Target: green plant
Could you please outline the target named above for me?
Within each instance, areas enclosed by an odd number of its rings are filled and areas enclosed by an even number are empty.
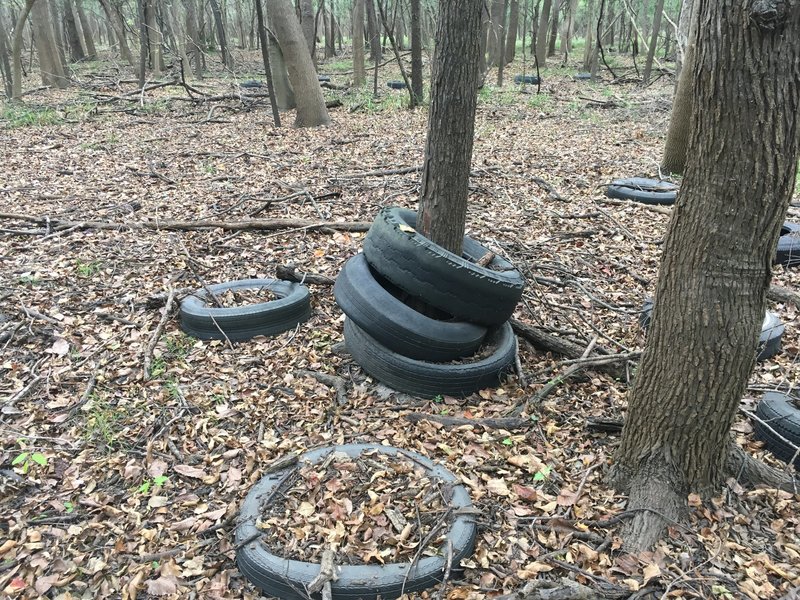
[[[37,285],[41,283],[41,279],[38,274],[25,273],[17,279],[19,284],[28,286],[32,286]]]
[[[535,473],[533,477],[534,481],[545,481],[548,477],[552,469],[549,466],[545,465]]]
[[[504,445],[509,446],[513,446],[514,442],[510,437],[506,437],[508,438],[503,439],[501,443]]]
[[[79,259],[76,262],[76,269],[79,276],[86,278],[90,277],[99,272],[103,263],[97,260],[85,263]]]
[[[162,357],[155,357],[152,361],[150,367],[150,377],[158,377],[164,374],[167,369],[167,365],[165,359]]]
[[[0,121],[6,121],[10,128],[51,125],[63,122],[63,117],[50,107],[36,107],[19,104],[6,104],[0,110]]]
[[[180,400],[182,397],[181,391],[180,391],[177,380],[173,379],[169,379],[163,384],[168,393],[170,397],[174,400]]]
[[[436,403],[440,403],[443,402],[444,399],[442,395],[441,394],[437,394],[439,395],[434,396],[432,400],[432,401]]]
[[[47,466],[48,460],[44,455],[38,452],[33,452],[23,451],[14,458],[12,462],[12,466],[21,466],[22,474],[27,474],[30,469],[35,465],[43,467]]]
[[[164,475],[160,475],[147,480],[141,485],[140,485],[137,491],[144,495],[148,494],[152,488],[157,489],[162,487],[168,481],[168,477]]]
[[[553,104],[552,97],[547,94],[534,94],[530,98],[528,105],[534,108],[541,110],[548,110],[552,108]]]
[[[86,428],[84,434],[87,439],[94,440],[101,440],[109,449],[113,449],[116,444],[117,438],[117,425],[122,415],[118,409],[111,407],[103,397],[95,393],[91,394],[87,403],[88,413],[86,423]]]
[[[193,339],[183,334],[179,334],[174,336],[167,336],[164,338],[165,344],[167,348],[167,352],[171,358],[182,360],[186,358],[190,352],[193,344]]]

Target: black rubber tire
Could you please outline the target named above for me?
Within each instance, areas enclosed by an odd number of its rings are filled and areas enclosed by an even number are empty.
[[[522,295],[525,283],[521,275],[504,257],[496,256],[488,266],[498,270],[474,264],[489,251],[470,237],[465,236],[463,244],[463,257],[455,255],[413,230],[416,225],[416,212],[398,208],[384,208],[378,214],[364,240],[363,251],[368,262],[381,275],[406,292],[443,311],[470,322],[490,326],[500,325],[509,319]]]
[[[246,340],[258,335],[274,335],[293,328],[298,324],[308,319],[311,314],[309,289],[297,283],[271,279],[250,279],[224,283],[208,286],[212,292],[220,294],[229,290],[267,288],[280,298],[278,300],[232,308],[209,307],[207,303],[208,295],[205,289],[201,289],[183,299],[180,308],[180,321],[182,330],[191,336],[201,339],[228,339],[232,341]]]
[[[592,79],[591,73],[583,72],[578,72],[574,77],[575,80],[583,80],[581,81],[590,80]]]
[[[514,78],[514,84],[540,84],[540,78],[534,75],[516,75]]]
[[[511,326],[507,323],[487,334],[486,343],[496,343],[496,350],[489,357],[473,362],[464,362],[459,364],[426,362],[408,358],[393,352],[380,344],[347,318],[344,324],[344,335],[347,350],[355,361],[365,372],[392,389],[422,398],[432,398],[439,395],[466,396],[479,390],[497,385],[501,375],[512,368],[516,349],[516,342]]]
[[[757,348],[758,352],[756,360],[760,362],[772,357],[780,351],[782,338],[785,331],[785,326],[774,312],[766,311]],[[653,305],[653,299],[646,299],[639,316],[639,322],[642,329],[646,330],[652,317]]]
[[[770,426],[776,432],[796,446],[800,446],[800,410],[792,401],[791,397],[778,392],[766,392],[756,408],[756,415]],[[755,438],[765,442],[765,446],[778,458],[787,463],[792,460],[796,451],[759,422],[755,420],[754,425]],[[795,468],[800,469],[800,456],[794,462]]]
[[[679,186],[670,182],[636,177],[637,178],[618,179],[609,184],[607,190],[607,196],[613,198],[632,200],[648,204],[669,205],[674,204]]]
[[[347,261],[336,280],[333,291],[338,304],[347,317],[379,343],[388,349],[409,358],[433,362],[446,361],[473,354],[480,345],[486,334],[485,327],[461,321],[447,321],[437,320],[418,312],[398,299],[384,287],[384,283],[376,279],[363,254],[358,254]],[[387,281],[386,286],[393,285]]]
[[[397,90],[406,88],[406,86],[405,82],[401,81],[388,81],[386,86],[392,89],[397,89]]]
[[[251,89],[264,87],[263,82],[256,80],[247,80],[239,83],[239,87],[246,89]]]
[[[328,75],[318,75],[318,80],[320,83],[329,82],[331,81],[331,77]]]
[[[318,575],[320,568],[318,564],[280,558],[270,553],[260,538],[256,522],[264,510],[264,498],[267,503],[274,500],[281,481],[293,466],[269,474],[256,483],[243,501],[235,536],[237,545],[244,544],[237,550],[236,561],[240,572],[266,595],[288,600],[307,600],[306,587]],[[432,587],[442,580],[446,566],[446,557],[443,550],[440,556],[422,556],[411,570],[412,564],[358,565],[344,565],[337,567],[338,579],[330,582],[333,600],[387,600],[399,597],[401,592],[408,593]],[[374,444],[349,444],[318,449],[306,453],[299,458],[300,462],[321,463],[332,452],[342,452],[354,458],[366,450],[374,450],[391,455],[404,455],[425,468],[431,478],[437,478],[452,486],[451,505],[457,515],[451,524],[446,537],[452,544],[452,569],[459,570],[460,561],[473,553],[477,528],[470,510],[472,505],[469,493],[457,477],[442,466],[415,452]]]
[[[784,222],[778,242],[776,253],[775,263],[790,267],[800,265],[800,224],[788,222]]]

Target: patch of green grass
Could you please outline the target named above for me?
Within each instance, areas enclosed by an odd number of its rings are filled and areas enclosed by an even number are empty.
[[[479,104],[497,105],[506,106],[517,104],[519,101],[519,93],[511,78],[511,81],[505,80],[504,87],[500,88],[493,85],[486,84],[479,90],[478,101]]]
[[[114,448],[117,442],[119,422],[123,415],[117,407],[110,406],[106,400],[101,396],[93,393],[86,404],[88,411],[84,436],[87,440],[94,441],[100,441],[110,450]]]
[[[42,282],[40,276],[34,273],[25,273],[19,276],[17,280],[20,285],[27,286],[34,286],[38,285]]]
[[[96,260],[86,263],[80,260],[76,260],[76,270],[79,276],[86,278],[91,277],[99,272],[102,266],[101,262]]]
[[[14,103],[8,103],[3,105],[0,109],[0,122],[7,122],[10,128],[52,125],[64,122],[64,117],[53,109],[49,107],[37,107]]]
[[[553,100],[551,96],[547,94],[533,94],[528,101],[528,105],[533,108],[543,111],[547,111],[552,109],[554,104]]]
[[[181,333],[180,334],[167,336],[164,339],[169,357],[179,360],[184,360],[190,352],[194,342],[192,338]]]
[[[338,60],[325,64],[320,67],[322,72],[328,71],[333,73],[338,72],[345,72],[353,70],[353,65],[352,61],[348,60]]]
[[[170,111],[171,105],[167,100],[152,100],[154,101],[145,102],[144,106],[137,105],[137,109],[144,114],[155,115],[163,114]]]
[[[162,375],[166,372],[167,368],[167,364],[164,357],[154,357],[151,363],[149,376],[154,378]]]
[[[409,97],[407,91],[403,90],[389,93],[384,93],[376,98],[372,93],[372,85],[354,90],[345,97],[344,103],[348,110],[364,112],[372,114],[407,109],[409,102]]]

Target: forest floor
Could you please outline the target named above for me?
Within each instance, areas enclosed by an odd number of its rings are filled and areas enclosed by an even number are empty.
[[[194,103],[182,87],[163,87],[139,94],[130,74],[99,62],[76,73],[77,85],[66,91],[32,90],[22,107],[0,105],[3,159],[0,168],[0,591],[5,597],[100,598],[140,597],[257,598],[260,593],[236,570],[233,534],[241,500],[273,461],[292,453],[336,443],[375,442],[414,450],[446,466],[464,481],[479,512],[476,551],[444,586],[419,594],[424,597],[485,598],[519,589],[529,580],[571,578],[611,597],[790,598],[800,585],[800,506],[795,495],[773,490],[744,491],[733,479],[709,504],[692,497],[690,523],[673,527],[654,551],[632,556],[619,552],[618,523],[607,522],[624,511],[625,500],[604,482],[618,437],[587,429],[587,419],[625,416],[627,379],[589,370],[557,384],[545,398],[536,396],[568,368],[562,356],[542,353],[520,339],[521,374],[466,398],[418,399],[393,392],[365,375],[341,349],[343,318],[328,285],[311,285],[313,316],[293,332],[231,344],[187,338],[173,312],[159,332],[167,292],[238,279],[275,277],[277,267],[294,264],[298,271],[335,278],[345,261],[360,250],[364,233],[303,226],[244,232],[222,227],[189,231],[159,228],[160,222],[210,220],[234,223],[257,218],[347,222],[371,221],[383,205],[416,206],[419,173],[378,174],[422,165],[427,110],[407,111],[404,92],[389,90],[390,66],[381,71],[379,99],[365,92],[326,90],[326,97],[342,99],[327,128],[293,129],[289,112],[282,128],[274,128],[266,98],[244,98],[235,82],[256,77],[222,75],[192,85],[206,93],[231,99]],[[668,215],[644,205],[605,198],[605,184],[618,177],[656,177],[669,116],[673,79],[664,75],[648,86],[574,80],[576,67],[546,69],[540,95],[534,86],[484,86],[479,96],[467,232],[512,261],[527,276],[527,289],[514,317],[586,347],[592,341],[612,352],[634,352],[645,346],[637,318],[645,297],[652,295]],[[780,354],[756,366],[734,427],[737,442],[767,462],[785,468],[754,440],[749,416],[764,390],[794,388],[800,377],[800,314],[793,304],[769,304],[787,326]],[[454,426],[435,421],[443,416],[483,419],[505,417],[521,405],[523,424],[510,431],[477,424]],[[337,391],[306,372],[339,376],[345,383],[346,403],[337,401]],[[800,272],[775,268],[775,284],[797,288]],[[340,63],[319,69],[341,85],[351,77]],[[523,70],[518,61],[508,69],[507,82]],[[408,421],[409,413],[426,413],[432,420]],[[257,55],[242,58],[257,73]],[[143,371],[152,340],[149,377]]]

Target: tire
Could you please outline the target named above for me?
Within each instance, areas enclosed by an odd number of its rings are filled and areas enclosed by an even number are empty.
[[[760,362],[772,357],[778,353],[781,347],[782,336],[785,331],[785,327],[777,315],[771,311],[767,311],[764,318],[757,348],[758,352],[756,360]],[[647,330],[650,323],[654,304],[652,299],[646,299],[639,316],[639,323],[643,330]]]
[[[463,257],[455,255],[413,230],[416,225],[416,213],[410,210],[395,208],[385,208],[380,211],[365,238],[363,248],[366,259],[378,273],[406,292],[421,299],[432,306],[469,322],[490,326],[501,325],[511,316],[523,292],[524,279],[505,258],[496,255],[489,265],[496,270],[474,264],[489,251],[471,238],[465,236],[463,244]]]
[[[575,80],[591,80],[591,77],[592,79],[591,73],[582,72],[578,72],[574,77]]]
[[[648,204],[672,205],[676,201],[678,186],[669,182],[644,178],[615,179],[607,188],[607,196],[613,198],[632,200]]]
[[[347,261],[336,280],[333,290],[337,303],[348,318],[380,344],[392,351],[409,358],[434,362],[445,361],[473,354],[486,336],[486,328],[466,322],[436,320],[416,311],[391,294],[371,271],[363,254],[358,254]]]
[[[406,86],[405,82],[401,81],[388,81],[387,83],[387,87],[398,90],[400,89],[404,89],[407,87]]]
[[[778,241],[775,262],[777,264],[781,264],[788,267],[800,265],[800,224],[785,222],[781,229],[781,234]]]
[[[253,486],[243,502],[235,535],[237,546],[236,562],[240,572],[266,595],[288,600],[308,600],[307,587],[320,571],[318,564],[280,558],[270,553],[260,538],[256,522],[267,504],[274,501],[283,479],[293,467],[290,466],[266,476]],[[331,582],[332,599],[337,600],[361,600],[394,599],[405,593],[414,592],[434,586],[442,580],[447,563],[443,548],[442,555],[421,557],[412,570],[412,563],[397,563],[381,565],[342,565],[337,568],[338,579]],[[423,467],[432,478],[437,478],[452,487],[451,505],[455,513],[462,509],[452,522],[446,537],[452,544],[452,569],[459,569],[460,561],[473,552],[477,530],[473,516],[469,515],[472,504],[468,492],[455,475],[418,453],[375,444],[349,444],[318,449],[306,453],[300,457],[300,462],[321,463],[333,452],[343,452],[351,457],[356,457],[366,450],[374,450],[391,455],[404,455]]]
[[[188,334],[199,339],[228,339],[238,341],[246,340],[258,335],[274,335],[293,328],[299,323],[306,321],[311,315],[310,295],[306,287],[296,283],[271,279],[251,279],[230,282],[208,286],[212,292],[217,293],[233,290],[267,288],[280,298],[278,300],[232,308],[209,307],[206,302],[209,294],[203,288],[181,301],[180,314],[181,329]]]
[[[776,432],[796,446],[800,446],[800,409],[792,403],[792,397],[778,392],[766,392],[756,409],[756,415],[768,424]],[[796,450],[779,438],[770,430],[757,420],[754,424],[755,438],[764,441],[766,446],[776,457],[785,462],[791,461],[795,454]],[[795,468],[800,469],[800,456],[794,462]]]
[[[240,88],[249,89],[260,88],[265,86],[261,81],[253,80],[248,80],[240,83],[239,86]]]
[[[540,78],[534,75],[516,75],[514,78],[514,84],[540,84]]]
[[[327,75],[318,75],[317,78],[320,83],[329,82],[331,81],[331,77]]]
[[[496,386],[501,375],[512,367],[516,349],[515,338],[510,324],[506,323],[502,327],[487,334],[487,342],[496,344],[496,351],[487,358],[460,364],[426,362],[408,358],[393,352],[380,344],[363,331],[348,318],[344,324],[344,334],[347,350],[355,361],[367,373],[382,383],[395,390],[424,398],[432,398],[438,395],[465,396],[484,388]]]

